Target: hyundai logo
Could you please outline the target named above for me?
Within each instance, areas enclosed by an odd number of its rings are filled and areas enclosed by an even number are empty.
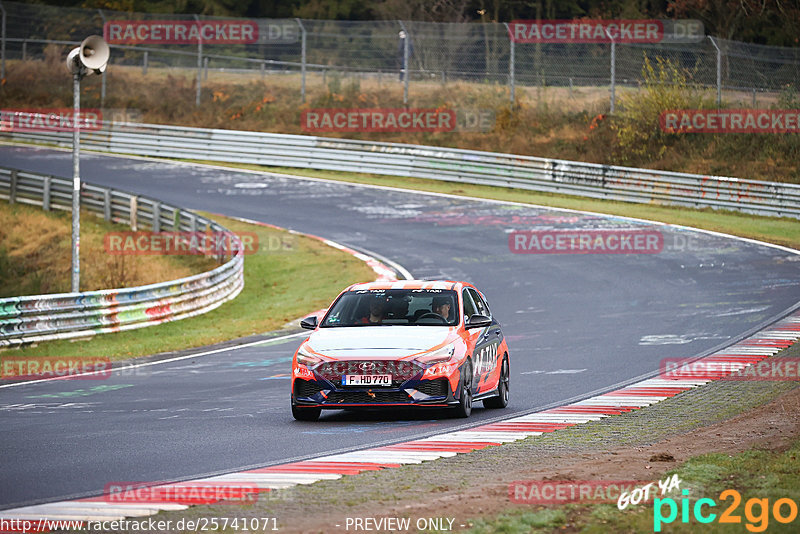
[[[376,364],[373,362],[363,362],[356,365],[359,370],[367,372],[368,371],[372,371],[376,369]]]

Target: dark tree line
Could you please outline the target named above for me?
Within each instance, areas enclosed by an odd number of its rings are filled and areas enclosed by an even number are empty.
[[[800,46],[800,0],[163,0],[40,0],[35,2],[79,7],[159,13],[193,13],[217,16],[279,18],[301,17],[310,19],[365,20],[398,19],[437,22],[504,22],[519,19],[626,18],[690,18],[702,20],[708,34],[729,39],[780,46]]]

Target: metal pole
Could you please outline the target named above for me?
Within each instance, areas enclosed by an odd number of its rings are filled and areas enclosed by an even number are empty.
[[[719,109],[721,105],[721,51],[712,36],[707,36],[715,48],[717,53],[716,56],[717,61],[716,68],[716,74],[717,96],[717,108]]]
[[[301,30],[301,98],[302,102],[306,102],[306,57],[307,35],[304,26],[299,18],[295,18]]]
[[[203,49],[202,36],[198,30],[198,42],[197,65],[197,75],[196,106],[199,107],[201,98],[202,78],[203,63],[202,58]],[[194,13],[194,18],[198,25],[199,30],[200,21],[198,15]]]
[[[403,102],[406,107],[408,103],[409,75],[409,51],[410,34],[402,21],[398,21],[405,35],[404,42],[404,50],[403,65],[402,69],[404,82],[404,93]]]
[[[80,98],[80,83],[81,73],[77,72],[73,74],[73,106],[74,110],[73,123],[73,149],[72,153],[73,173],[72,216],[72,237],[71,288],[72,292],[79,292],[80,274],[80,262],[79,258],[80,242],[80,196],[81,184],[79,170],[80,135],[79,128]]]
[[[149,55],[148,51],[144,51],[143,58],[143,75],[147,74],[148,67],[148,63]]]
[[[0,12],[2,16],[0,35],[0,80],[5,80],[6,70],[6,11],[3,5],[2,1],[0,1]]]
[[[508,23],[504,23],[509,35],[510,50],[509,69],[510,100],[511,103],[513,104],[515,100],[515,42],[511,31],[508,25]]]
[[[615,74],[616,52],[616,44],[614,39],[607,29],[605,31],[611,41],[611,52],[610,75],[610,112],[612,115],[615,111]]]

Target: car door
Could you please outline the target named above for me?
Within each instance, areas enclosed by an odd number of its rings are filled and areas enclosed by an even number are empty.
[[[503,338],[499,323],[493,319],[488,305],[479,293],[474,288],[466,288],[465,300],[468,295],[477,313],[492,318],[492,323],[487,327],[474,329],[476,336],[473,357],[473,390],[476,395],[495,389],[497,385],[498,375],[496,371],[498,364],[498,350]]]

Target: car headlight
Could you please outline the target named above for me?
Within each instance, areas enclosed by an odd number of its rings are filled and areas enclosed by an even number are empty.
[[[416,361],[428,365],[432,365],[446,362],[451,359],[455,351],[455,344],[452,343],[441,348],[428,352],[416,357]]]
[[[302,344],[299,348],[297,352],[297,363],[304,365],[308,367],[312,367],[317,364],[323,360],[312,354],[306,344]]]

